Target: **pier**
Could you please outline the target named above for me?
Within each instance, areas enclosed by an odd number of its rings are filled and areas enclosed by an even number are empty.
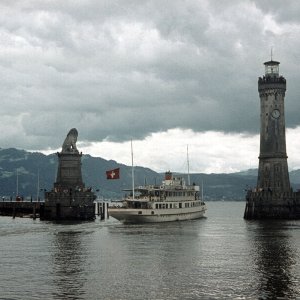
[[[44,201],[28,201],[4,200],[0,202],[0,216],[12,216],[13,218],[18,217],[27,217],[35,219],[38,218],[43,218],[44,209],[45,203]],[[105,201],[94,201],[95,209],[95,217],[98,216],[100,220],[104,220],[109,218],[108,210],[109,202]]]
[[[0,216],[12,216],[13,218],[18,217],[30,217],[34,219],[40,216],[41,208],[44,204],[43,202],[29,201],[9,201],[5,200],[0,202]]]

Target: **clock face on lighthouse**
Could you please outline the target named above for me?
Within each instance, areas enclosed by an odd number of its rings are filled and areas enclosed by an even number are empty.
[[[272,117],[276,119],[280,117],[280,111],[278,109],[274,109],[272,112]]]

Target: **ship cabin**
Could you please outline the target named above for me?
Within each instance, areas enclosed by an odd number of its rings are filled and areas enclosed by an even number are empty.
[[[190,185],[186,185],[185,181],[183,177],[174,177],[170,171],[165,173],[165,178],[160,186],[156,185],[150,185],[140,186],[134,189],[134,194],[132,189],[123,190],[129,193],[124,198],[127,208],[150,209],[155,209],[178,208],[198,206],[202,204],[199,194],[200,188],[194,184]]]

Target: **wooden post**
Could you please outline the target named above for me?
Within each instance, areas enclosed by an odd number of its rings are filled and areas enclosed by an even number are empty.
[[[33,206],[33,218],[35,221],[36,217],[36,203],[34,203]]]
[[[40,215],[40,219],[43,220],[44,216],[44,203],[40,203],[40,209],[39,207]]]
[[[105,218],[105,206],[103,205],[105,205],[102,201],[101,206],[101,220],[104,220]]]
[[[109,212],[108,211],[109,203],[106,203],[106,207],[107,219],[109,219]]]
[[[13,218],[15,218],[16,214],[16,202],[14,202],[13,205]]]
[[[97,202],[97,214],[99,217],[100,213],[100,204],[101,203]]]

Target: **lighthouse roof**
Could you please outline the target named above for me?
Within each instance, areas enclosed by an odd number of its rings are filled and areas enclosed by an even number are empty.
[[[279,65],[280,63],[281,62],[270,60],[272,61],[268,61],[263,64],[265,65]]]

